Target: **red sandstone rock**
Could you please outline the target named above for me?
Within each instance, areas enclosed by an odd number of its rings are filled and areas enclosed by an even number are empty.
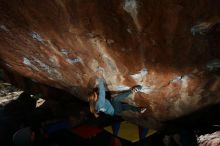
[[[219,60],[215,60],[220,58],[219,44],[220,28],[219,24],[220,18],[219,0],[202,0],[198,1],[194,0],[156,0],[93,0],[95,1],[61,0],[48,1],[42,0],[0,0],[0,57],[1,65],[5,69],[29,78],[37,82],[64,90],[86,101],[87,84],[90,78],[96,75],[97,70],[103,70],[104,77],[107,83],[109,90],[122,90],[130,88],[134,85],[139,84],[144,87],[142,92],[129,101],[130,104],[135,104],[142,107],[147,107],[146,113],[139,115],[132,115],[133,119],[144,119],[135,121],[143,125],[140,121],[147,121],[143,124],[148,126],[147,118],[151,118],[158,122],[175,118],[199,109],[208,105],[220,102],[219,93],[220,84],[219,77],[216,72],[220,66]]]

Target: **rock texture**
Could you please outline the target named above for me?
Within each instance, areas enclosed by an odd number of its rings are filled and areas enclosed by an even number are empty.
[[[197,139],[197,140],[199,144],[199,146],[206,146],[210,145],[212,146],[216,146],[220,145],[220,131],[218,131],[210,134],[200,135]]]
[[[219,49],[220,45],[220,17],[219,0],[145,0],[34,0],[0,0],[0,56],[1,66],[5,69],[21,75],[25,77],[30,78],[34,81],[64,90],[81,99],[86,101],[86,92],[88,89],[88,82],[98,72],[102,71],[109,90],[125,90],[137,84],[144,86],[141,92],[129,100],[129,104],[148,108],[143,114],[131,113],[125,113],[125,118],[135,121],[139,124],[147,126],[181,116],[197,110],[203,107],[220,102],[220,82],[218,74],[218,70],[220,67],[220,53]]]

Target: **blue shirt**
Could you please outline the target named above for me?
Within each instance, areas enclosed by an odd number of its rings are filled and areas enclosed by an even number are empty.
[[[114,109],[112,105],[109,100],[108,100],[104,97],[106,96],[105,93],[105,89],[104,80],[100,78],[98,78],[98,85],[99,95],[98,99],[96,103],[96,108],[97,112],[101,112],[100,111],[105,113],[105,114],[113,116],[114,114]]]

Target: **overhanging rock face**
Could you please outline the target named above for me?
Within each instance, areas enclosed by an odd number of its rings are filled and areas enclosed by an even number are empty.
[[[142,93],[138,94],[128,102],[137,106],[146,107],[146,112],[142,114],[130,113],[124,116],[140,124],[148,126],[156,122],[169,120],[191,112],[208,105],[220,102],[220,81],[217,73],[220,66],[219,35],[220,37],[220,17],[219,0],[202,0],[198,1],[194,0],[183,1],[169,0],[84,0],[52,0],[48,1],[42,0],[1,0],[0,5],[0,54],[1,64],[7,69],[32,79],[37,82],[62,89],[86,101],[86,96],[89,80],[95,76],[98,71],[103,71],[104,76],[109,90],[124,90],[138,84],[143,86]]]

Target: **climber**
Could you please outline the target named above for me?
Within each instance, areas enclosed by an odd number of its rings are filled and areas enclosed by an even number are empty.
[[[142,88],[142,86],[138,85],[135,86],[130,89],[117,94],[117,95],[113,97],[113,96],[110,95],[110,100],[107,99],[108,95],[106,94],[105,87],[105,83],[103,78],[97,78],[96,81],[97,83],[95,84],[99,87],[94,88],[92,92],[89,96],[90,110],[97,118],[98,116],[98,114],[96,113],[102,112],[108,115],[112,116],[116,115],[120,115],[122,111],[129,110],[137,112],[141,111],[140,110],[138,107],[132,106],[121,102],[125,99],[130,95],[135,93],[141,90]]]

